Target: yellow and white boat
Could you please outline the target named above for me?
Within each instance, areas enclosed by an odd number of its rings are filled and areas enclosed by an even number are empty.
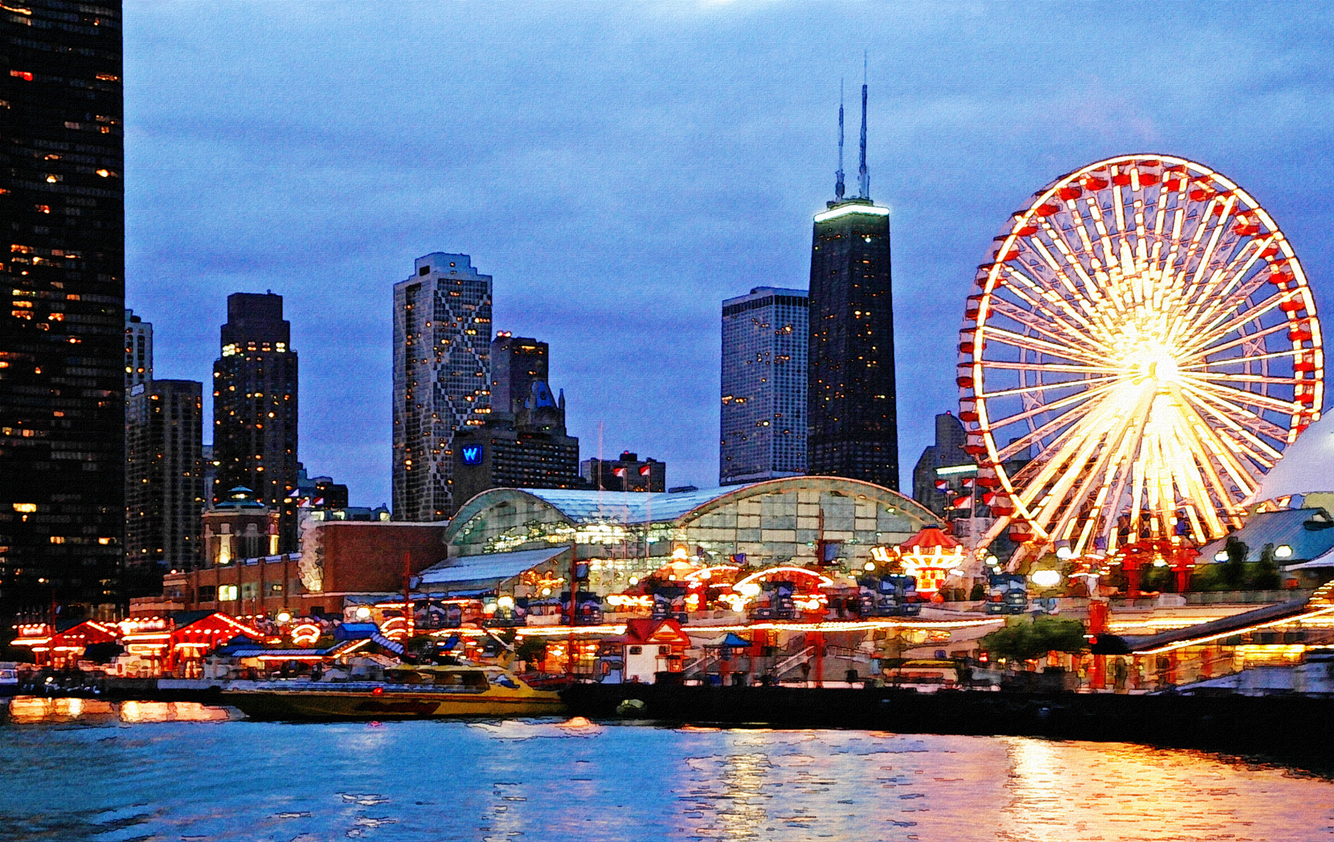
[[[223,688],[221,703],[236,707],[249,717],[258,719],[367,720],[467,717],[499,718],[504,717],[553,715],[563,713],[563,704],[557,692],[535,689],[499,666],[416,666],[406,665],[386,671],[384,681],[277,681],[244,687]]]

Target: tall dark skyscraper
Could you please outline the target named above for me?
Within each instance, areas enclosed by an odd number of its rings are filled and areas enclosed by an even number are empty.
[[[0,257],[9,305],[0,310],[0,616],[46,616],[54,602],[63,616],[113,616],[118,603],[124,528],[124,233],[122,49],[121,2],[25,0],[0,10],[5,69],[0,77],[0,221],[9,240]]]
[[[869,176],[866,164],[866,87],[862,87],[861,156],[858,197],[845,199],[842,163],[843,108],[840,103],[839,166],[834,200],[815,216],[809,293],[808,402],[807,473],[860,479],[897,490],[899,478],[896,404],[889,209],[874,204],[869,195]]]
[[[298,356],[290,345],[290,323],[283,319],[283,299],[280,295],[238,293],[228,296],[228,322],[221,327],[221,355],[214,365],[214,459],[218,462],[213,494],[221,498],[238,485],[252,490],[258,500],[271,507],[281,507],[289,492],[296,488],[298,469]],[[280,525],[279,552],[293,552],[296,548],[295,514]]]

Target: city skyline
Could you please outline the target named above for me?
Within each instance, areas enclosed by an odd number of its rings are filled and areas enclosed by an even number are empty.
[[[1322,206],[1329,179],[1329,12],[1309,5],[1298,26],[1259,11],[1191,5],[1148,11],[1192,46],[1184,50],[1071,8],[1007,13],[913,5],[872,19],[856,7],[810,10],[741,4],[646,8],[604,34],[605,21],[569,5],[477,23],[448,10],[409,9],[382,21],[351,11],[330,15],[280,14],[258,7],[199,15],[174,4],[126,8],[130,306],[158,325],[162,368],[203,380],[226,293],[270,289],[285,296],[304,363],[303,462],[352,486],[355,500],[389,501],[390,287],[407,260],[432,251],[466,252],[496,280],[495,329],[543,337],[562,350],[551,377],[571,394],[570,433],[592,444],[602,421],[606,440],[671,462],[673,484],[712,485],[717,473],[717,305],[757,285],[803,286],[809,272],[808,225],[826,200],[836,161],[838,79],[855,88],[866,48],[871,82],[869,161],[875,196],[894,213],[901,477],[930,438],[933,415],[957,406],[952,361],[967,290],[1000,218],[1026,204],[1032,188],[1103,155],[1137,151],[1172,152],[1201,160],[1249,187],[1291,236],[1322,307],[1329,304],[1330,212]],[[423,69],[433,32],[449,32],[465,61],[459,72]],[[574,64],[550,44],[583,44],[584,59]],[[640,400],[607,402],[597,394],[624,394],[629,383]],[[847,48],[809,50],[815,37]]]

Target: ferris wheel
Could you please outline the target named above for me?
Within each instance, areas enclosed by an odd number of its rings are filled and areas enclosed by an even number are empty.
[[[1241,505],[1300,432],[1319,416],[1323,392],[1323,350],[1315,304],[1296,254],[1269,214],[1239,186],[1203,165],[1171,156],[1133,155],[1099,161],[1053,182],[1010,219],[976,277],[977,287],[967,301],[959,348],[960,417],[968,431],[965,449],[979,462],[978,482],[996,520],[983,540],[984,546],[1006,529],[1032,551],[1067,545],[1072,553],[1113,552],[1130,543],[1168,538],[1202,543],[1240,525]]]

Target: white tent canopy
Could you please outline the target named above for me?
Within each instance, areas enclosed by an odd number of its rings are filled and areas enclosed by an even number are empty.
[[[1290,496],[1318,493],[1334,493],[1334,417],[1326,416],[1309,426],[1285,452],[1282,458],[1263,479],[1258,489],[1248,502],[1258,503]]]

